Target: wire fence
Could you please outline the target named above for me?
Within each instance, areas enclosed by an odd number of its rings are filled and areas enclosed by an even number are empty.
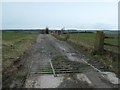
[[[92,50],[96,48],[100,48],[98,49],[99,51],[97,52],[102,52],[102,48],[104,50],[111,51],[117,53],[119,53],[119,47],[120,47],[118,43],[119,43],[119,39],[118,34],[105,34],[104,32],[100,31],[95,32],[94,30],[94,32],[84,31],[73,31],[75,32],[68,30],[70,31],[64,31],[66,30],[62,31],[58,30],[60,31],[55,30],[57,31],[53,32],[53,35],[58,38],[63,40],[67,40],[66,41],[74,43],[74,44],[83,46],[88,49],[92,49]],[[103,34],[100,34],[101,32]],[[98,32],[99,34],[97,34]]]

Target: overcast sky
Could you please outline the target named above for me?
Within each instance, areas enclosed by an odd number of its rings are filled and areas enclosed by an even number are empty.
[[[116,2],[5,2],[3,3],[2,4],[2,28],[6,29],[9,28],[44,28],[47,26],[50,28],[60,28],[64,27],[68,29],[72,28],[77,29],[117,29],[118,27],[118,3]]]

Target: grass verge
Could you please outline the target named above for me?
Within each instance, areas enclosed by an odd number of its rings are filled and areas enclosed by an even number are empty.
[[[22,76],[23,76],[25,75],[21,75],[18,76],[18,73],[19,73],[18,70],[22,65],[21,61],[23,56],[27,53],[26,52],[33,43],[35,43],[36,39],[38,35],[38,33],[33,33],[17,32],[2,32],[2,67],[3,71],[2,69],[3,79],[2,77],[3,81],[3,87],[9,87],[9,86],[11,83],[13,79],[13,77],[14,79],[16,74],[18,77]]]

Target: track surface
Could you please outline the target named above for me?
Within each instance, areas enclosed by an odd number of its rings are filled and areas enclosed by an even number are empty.
[[[89,67],[84,71],[81,72],[83,73],[67,74],[60,74],[56,77],[54,77],[53,73],[52,75],[50,69],[50,65],[49,60],[51,60],[54,56],[59,55],[63,55],[67,57],[70,61],[74,61],[80,63],[84,63],[85,65],[84,59],[85,61],[85,56],[80,53],[79,53],[76,51],[68,44],[66,42],[60,41],[54,38],[52,35],[48,34],[40,34],[37,39],[37,41],[31,48],[28,56],[25,57],[26,63],[26,68],[28,68],[27,73],[28,71],[27,77],[25,81],[24,87],[31,88],[87,88],[91,87],[98,88],[111,88],[112,86],[110,83],[103,78],[101,76],[98,72],[93,69],[94,68]],[[48,72],[49,74],[47,74],[41,72],[47,69],[46,68],[49,70],[45,72]],[[85,77],[85,80],[82,80],[84,79]],[[81,77],[82,79],[80,79]],[[84,82],[85,81],[87,82]]]

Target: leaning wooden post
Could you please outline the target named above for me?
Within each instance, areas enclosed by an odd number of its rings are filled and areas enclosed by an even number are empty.
[[[97,54],[103,54],[104,50],[104,35],[103,31],[97,31],[96,34],[96,38],[94,47],[96,55]]]
[[[70,37],[70,33],[67,33],[67,34],[65,37],[66,42]]]

